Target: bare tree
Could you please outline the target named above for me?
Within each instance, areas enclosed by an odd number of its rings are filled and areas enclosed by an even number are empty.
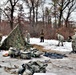
[[[59,8],[59,19],[58,24],[59,28],[61,25],[61,21],[63,16],[63,12],[67,7],[70,3],[70,0],[61,0],[58,2]]]
[[[30,23],[33,27],[36,23],[34,23],[38,21],[38,14],[39,6],[41,5],[42,1],[43,0],[24,0],[29,10],[30,16],[29,15]]]
[[[23,21],[25,17],[24,13],[24,9],[22,5],[23,4],[18,4],[19,9],[18,12],[18,24],[21,25],[21,21]]]
[[[4,10],[3,11],[7,17],[10,23],[10,28],[13,29],[14,21],[13,23],[14,19],[14,15],[15,7],[17,3],[19,0],[7,0],[6,2],[6,6]]]
[[[38,21],[38,10],[42,0],[37,0],[36,5],[36,25]]]
[[[55,26],[60,27],[61,27],[63,19],[64,20],[65,20],[66,27],[67,27],[68,21],[70,17],[72,12],[74,12],[74,11],[76,8],[76,0],[52,0],[52,2],[50,3],[52,6],[52,11],[53,15],[52,16],[54,15],[55,21]],[[66,18],[64,18],[64,14],[66,13]],[[67,12],[68,13],[65,12],[66,10]],[[58,21],[58,22],[57,23],[57,21]]]
[[[70,4],[69,5],[68,7],[67,5],[67,15],[65,21],[66,28],[68,26],[68,22],[72,12],[74,12],[74,11],[76,8],[76,0],[71,0]]]
[[[58,4],[59,0],[52,0],[51,6],[52,5],[51,9],[52,11],[51,12],[54,19],[54,27],[59,27],[57,25],[57,21],[58,17],[57,19],[58,15]]]
[[[50,15],[51,10],[47,7],[45,9],[45,18],[46,24],[52,23],[51,22],[51,13]]]
[[[44,7],[45,1],[46,0],[42,1],[40,8],[41,8],[42,14],[41,19],[42,17],[43,26],[45,24],[44,20],[45,16],[45,8]]]

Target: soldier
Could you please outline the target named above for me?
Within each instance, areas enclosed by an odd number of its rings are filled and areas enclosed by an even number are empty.
[[[56,33],[57,38],[59,41],[57,46],[61,45],[60,44],[60,42],[63,47],[63,45],[64,37],[60,34]]]
[[[26,32],[26,41],[29,45],[30,41],[30,34],[27,30]]]
[[[43,28],[40,33],[40,42],[44,42],[44,35]]]
[[[76,29],[74,29],[74,33],[75,33],[72,37],[72,52],[75,53],[76,53]]]
[[[2,36],[1,32],[0,35],[0,43],[1,45]]]

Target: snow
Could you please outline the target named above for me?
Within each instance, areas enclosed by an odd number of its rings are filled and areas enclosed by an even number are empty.
[[[1,45],[2,43],[7,37],[8,36],[3,36],[1,41]]]
[[[33,74],[36,75],[68,75],[69,72],[69,75],[76,75],[76,55],[74,54],[68,55],[68,57],[67,58],[59,59],[53,59],[43,56],[42,56],[39,58],[31,58],[30,60],[26,60],[25,58],[25,60],[21,59],[11,58],[9,56],[7,57],[3,57],[3,54],[8,52],[6,51],[1,51],[0,54],[0,65],[3,66],[10,67],[14,67],[14,65],[16,65],[20,67],[22,67],[20,66],[24,63],[28,63],[30,61],[35,61],[39,60],[44,62],[46,62],[44,63],[49,62],[47,67],[46,70],[47,70],[46,73],[40,73],[42,74],[38,73]],[[68,54],[71,50],[72,52],[71,42],[64,42],[64,46],[55,46],[58,44],[58,40],[54,40],[50,39],[50,40],[45,39],[44,42],[41,43],[39,38],[31,38],[30,40],[30,44],[35,44],[40,45],[44,47],[44,49],[54,50],[57,51],[61,51],[63,53],[64,52],[68,52]],[[0,68],[0,75],[5,75],[3,74],[8,75],[17,75],[15,74],[11,74],[7,72],[4,71],[4,68]],[[3,42],[6,37],[3,37],[2,42]]]
[[[62,43],[65,45],[63,46],[57,46],[58,42],[58,40],[51,40],[53,39],[49,40],[45,39],[45,41],[44,42],[40,42],[40,39],[38,38],[31,38],[30,40],[30,44],[35,44],[40,45],[44,47],[44,49],[52,50],[59,51],[67,52],[68,50],[68,52],[72,51],[71,43],[72,44],[71,42],[66,42]]]
[[[49,40],[45,39],[44,42],[40,42],[40,39],[38,38],[30,38],[30,44],[35,44],[40,45],[44,47],[44,49],[52,50],[59,51],[67,52],[68,50],[68,52],[72,51],[71,43],[72,44],[71,42],[66,42],[62,43],[65,45],[63,46],[57,46],[58,42],[58,40],[51,39]],[[6,37],[7,39],[7,36],[3,36],[2,39],[1,44],[3,42]]]
[[[9,52],[7,51],[3,51],[2,54],[3,55]]]
[[[4,67],[4,66],[9,67],[13,67],[14,69],[14,65],[19,66],[21,69],[21,65],[24,63],[28,63],[30,61],[36,61],[41,60],[39,61],[45,62],[47,59],[47,61],[51,58],[49,58],[42,56],[40,57],[42,58],[31,58],[29,61],[28,59],[26,60],[21,59],[11,58],[9,56],[7,57],[3,57],[3,55],[2,54],[8,51],[1,51],[0,54],[0,65]],[[11,75],[11,74],[5,71],[4,72],[4,68],[0,68],[0,75],[5,75],[3,74],[7,75]],[[17,71],[19,70],[13,69],[15,72],[15,70]],[[12,73],[12,75],[13,75],[13,74]]]
[[[34,73],[34,75],[56,75],[58,74],[50,73]]]

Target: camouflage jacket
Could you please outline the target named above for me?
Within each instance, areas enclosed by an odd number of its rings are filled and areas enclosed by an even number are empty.
[[[57,34],[57,39],[61,41],[65,39],[64,38],[61,34]]]
[[[44,33],[40,33],[40,37],[44,37]]]

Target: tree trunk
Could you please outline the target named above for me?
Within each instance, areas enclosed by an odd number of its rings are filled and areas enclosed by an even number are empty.
[[[11,15],[10,26],[12,30],[13,28],[13,19],[14,7],[11,9]]]
[[[32,26],[36,25],[35,24],[35,13],[34,9],[35,9],[33,5],[33,17]]]
[[[29,19],[31,25],[31,14],[32,8],[30,6],[30,14]]]
[[[63,10],[60,10],[60,14],[58,23],[58,27],[61,27],[61,20],[63,12]]]
[[[38,7],[36,7],[36,25],[38,21]]]
[[[70,14],[72,13],[68,12],[65,22],[66,27],[68,27],[68,20],[70,16]]]

